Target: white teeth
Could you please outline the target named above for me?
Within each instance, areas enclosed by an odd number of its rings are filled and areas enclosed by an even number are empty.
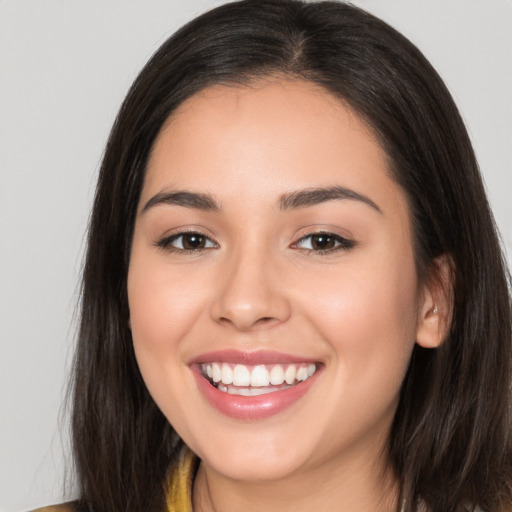
[[[220,381],[221,381],[222,376],[221,375],[221,370],[218,364],[217,363],[213,363],[212,366],[212,380],[216,383]]]
[[[229,386],[225,387],[223,386],[219,386],[219,390],[226,392],[233,395],[248,396],[256,396],[271,393],[277,390],[274,388],[269,388],[259,387],[261,388],[253,387],[248,388],[244,387],[240,388],[235,386]],[[279,390],[285,389],[291,386],[286,386],[284,388],[280,386]]]
[[[284,374],[286,383],[290,385],[295,381],[296,373],[296,367],[293,365],[289,365]]]
[[[261,387],[268,386],[270,381],[269,373],[267,369],[266,369],[264,365],[258,365],[252,370],[251,375],[251,386],[256,387]]]
[[[303,381],[307,379],[308,377],[308,372],[306,367],[301,367],[297,370],[296,375],[296,379],[300,381]]]
[[[231,384],[233,381],[233,371],[231,367],[227,364],[223,364],[221,373],[222,379],[221,379],[223,384]]]
[[[275,385],[279,385],[283,384],[284,380],[284,371],[282,367],[283,366],[277,365],[271,369],[269,378],[270,384]]]
[[[237,386],[250,386],[250,373],[247,367],[239,364],[234,367],[233,374],[233,384]]]
[[[279,364],[272,366],[263,364],[250,367],[240,364],[234,366],[228,363],[221,363],[216,362],[201,365],[201,370],[203,374],[212,380],[219,390],[224,392],[246,396],[253,396],[276,391],[306,380],[314,374],[317,368],[315,364],[306,365],[302,364],[297,365],[293,364],[285,365]]]
[[[250,396],[254,396],[271,393],[275,391],[275,390],[267,388],[251,388],[250,391]]]
[[[238,390],[234,388],[229,388],[231,389],[227,391],[231,394],[237,394],[243,396],[250,396],[250,392],[248,388],[239,388]]]

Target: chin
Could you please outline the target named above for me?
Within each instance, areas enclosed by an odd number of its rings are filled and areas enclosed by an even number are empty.
[[[206,465],[226,478],[239,481],[254,482],[276,481],[288,478],[299,472],[304,466],[304,461],[295,456],[291,457],[276,456],[275,454],[260,453],[256,454],[243,454],[235,450],[232,457],[226,457],[221,461],[207,459],[203,461]]]

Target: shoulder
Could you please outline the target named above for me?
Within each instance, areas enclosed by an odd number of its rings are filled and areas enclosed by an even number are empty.
[[[54,505],[36,509],[29,512],[76,512],[76,509],[72,501],[67,503],[60,504],[58,505]]]

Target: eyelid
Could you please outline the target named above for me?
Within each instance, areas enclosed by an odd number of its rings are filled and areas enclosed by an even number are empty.
[[[212,235],[206,233],[207,230],[196,226],[190,226],[186,227],[179,227],[174,229],[157,239],[154,243],[155,246],[165,251],[184,253],[198,253],[220,247],[218,243],[217,243]],[[195,235],[193,234],[203,237],[211,243],[211,245],[207,247],[195,249],[188,249],[176,247],[170,244],[181,237],[188,235]]]
[[[291,248],[308,253],[319,254],[319,255],[324,254],[332,253],[340,250],[347,251],[355,247],[358,243],[353,238],[336,232],[331,229],[322,228],[306,232],[303,230],[297,241],[292,243]],[[332,238],[337,244],[335,247],[326,249],[319,249],[298,247],[300,246],[298,245],[308,239],[310,239],[315,236],[324,236]]]

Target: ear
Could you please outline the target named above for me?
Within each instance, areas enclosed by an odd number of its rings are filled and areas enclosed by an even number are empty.
[[[436,348],[440,346],[447,336],[451,325],[453,305],[453,289],[454,275],[453,260],[449,255],[445,254],[435,259],[432,263],[429,269],[422,289],[419,303],[418,316],[416,339],[417,344],[425,348]]]

